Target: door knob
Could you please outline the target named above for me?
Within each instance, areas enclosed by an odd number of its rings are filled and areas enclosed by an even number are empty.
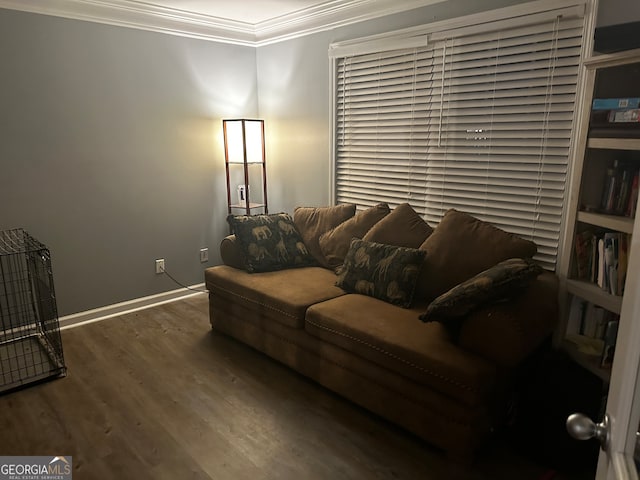
[[[602,449],[606,450],[609,440],[609,417],[606,413],[602,422],[598,424],[596,424],[586,415],[579,413],[574,413],[567,418],[566,427],[569,434],[574,438],[580,440],[587,440],[595,437],[600,443]]]

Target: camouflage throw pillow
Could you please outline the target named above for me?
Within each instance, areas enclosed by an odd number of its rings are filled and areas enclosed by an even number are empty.
[[[419,317],[423,322],[440,321],[463,317],[478,307],[493,302],[507,299],[522,292],[530,283],[536,277],[543,272],[542,268],[531,259],[527,258],[513,258],[501,262],[490,268],[459,284],[435,299],[428,307],[425,313]]]
[[[234,233],[246,260],[247,271],[251,273],[264,272],[316,265],[318,264],[308,251],[290,215],[283,213],[265,215],[230,215],[226,218]]]
[[[411,306],[418,276],[426,255],[426,251],[404,247],[399,247],[361,240],[353,238],[338,277],[336,285],[349,292],[371,296],[387,302],[407,308]]]

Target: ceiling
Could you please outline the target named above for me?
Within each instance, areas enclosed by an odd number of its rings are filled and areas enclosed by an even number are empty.
[[[0,8],[4,8],[93,22],[203,39],[252,46],[259,46],[405,11],[448,0],[144,0],[0,0]]]

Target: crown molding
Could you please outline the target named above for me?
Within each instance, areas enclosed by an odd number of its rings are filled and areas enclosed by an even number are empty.
[[[256,46],[261,46],[356,23],[406,11],[446,1],[448,0],[336,0],[256,24]]]
[[[0,0],[0,8],[15,10],[156,32],[206,40],[256,47],[278,42],[330,29],[442,2],[446,0],[335,0],[255,24],[230,20],[183,10],[164,7],[136,0]]]
[[[134,1],[112,0],[0,0],[0,8],[10,9],[71,19],[144,30],[206,40],[251,46],[255,45],[255,29],[252,24],[228,20]]]

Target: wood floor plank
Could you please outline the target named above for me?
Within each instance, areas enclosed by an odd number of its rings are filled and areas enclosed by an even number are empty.
[[[485,455],[474,466],[462,466],[448,461],[443,453],[399,428],[367,412],[265,356],[232,339],[212,332],[208,323],[207,298],[202,295],[66,330],[62,333],[68,376],[0,396],[0,455],[72,455],[75,479],[213,479],[217,480],[294,479],[431,479],[475,480],[512,478],[537,480],[547,471],[500,445],[488,447]]]

